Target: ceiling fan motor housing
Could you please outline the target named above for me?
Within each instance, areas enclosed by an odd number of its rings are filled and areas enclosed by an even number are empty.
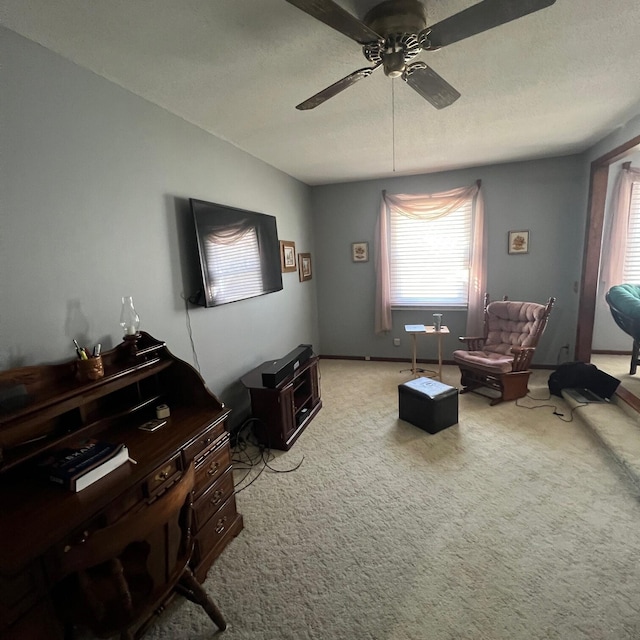
[[[426,11],[424,5],[418,0],[386,0],[371,9],[366,15],[363,21],[368,27],[385,38],[389,35],[402,33],[417,34],[426,27]]]
[[[385,75],[392,77],[400,77],[405,69],[406,64],[416,56],[422,49],[418,34],[426,28],[426,12],[423,4],[418,0],[387,0],[371,9],[364,18],[364,24],[384,38],[383,42],[377,42],[365,45],[362,50],[366,58],[374,64],[382,63]]]

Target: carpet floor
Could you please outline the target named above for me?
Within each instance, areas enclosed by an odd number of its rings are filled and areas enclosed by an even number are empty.
[[[322,409],[289,452],[276,452],[270,466],[290,473],[254,470],[247,478],[238,470],[238,508],[246,526],[211,569],[205,586],[230,622],[226,632],[216,635],[208,618],[196,605],[177,599],[147,636],[156,640],[195,640],[218,637],[228,640],[308,640],[323,639],[376,640],[628,640],[640,638],[640,507],[636,490],[597,440],[559,397],[549,401],[526,399],[517,404],[543,407],[529,410],[512,402],[492,407],[477,394],[460,395],[459,424],[432,436],[398,418],[398,384],[409,379],[397,363],[321,360]],[[537,370],[531,379],[531,397],[548,398],[547,371]],[[458,386],[458,368],[444,366],[444,382]]]

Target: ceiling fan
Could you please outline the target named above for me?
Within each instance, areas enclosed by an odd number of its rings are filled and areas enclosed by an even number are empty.
[[[373,66],[355,71],[296,106],[300,110],[313,109],[364,78],[368,77],[381,65],[387,77],[400,77],[413,89],[436,108],[441,109],[450,105],[460,97],[460,93],[425,63],[420,61],[409,63],[422,51],[434,51],[479,33],[486,31],[554,4],[556,0],[484,0],[431,26],[427,25],[425,5],[419,0],[385,0],[371,9],[361,21],[332,0],[286,0],[291,4],[362,45],[364,56]]]

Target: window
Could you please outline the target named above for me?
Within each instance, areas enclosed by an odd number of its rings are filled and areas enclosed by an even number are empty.
[[[466,307],[468,302],[472,217],[472,197],[449,214],[426,220],[403,215],[391,205],[389,224],[390,242],[389,247],[391,308],[404,308],[432,306],[443,307]]]
[[[623,269],[623,282],[630,283],[640,283],[640,182],[633,182],[632,186],[629,213],[627,244]]]

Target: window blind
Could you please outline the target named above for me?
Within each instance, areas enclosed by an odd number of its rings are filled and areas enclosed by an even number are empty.
[[[451,306],[466,306],[468,302],[468,287],[471,240],[471,225],[472,201],[470,201],[451,214],[428,221],[410,218],[399,214],[391,206],[390,211],[390,283],[392,307]]]
[[[640,182],[634,182],[632,185],[632,192],[630,204],[630,210],[626,252],[623,273],[623,281],[626,283],[640,284]]]

